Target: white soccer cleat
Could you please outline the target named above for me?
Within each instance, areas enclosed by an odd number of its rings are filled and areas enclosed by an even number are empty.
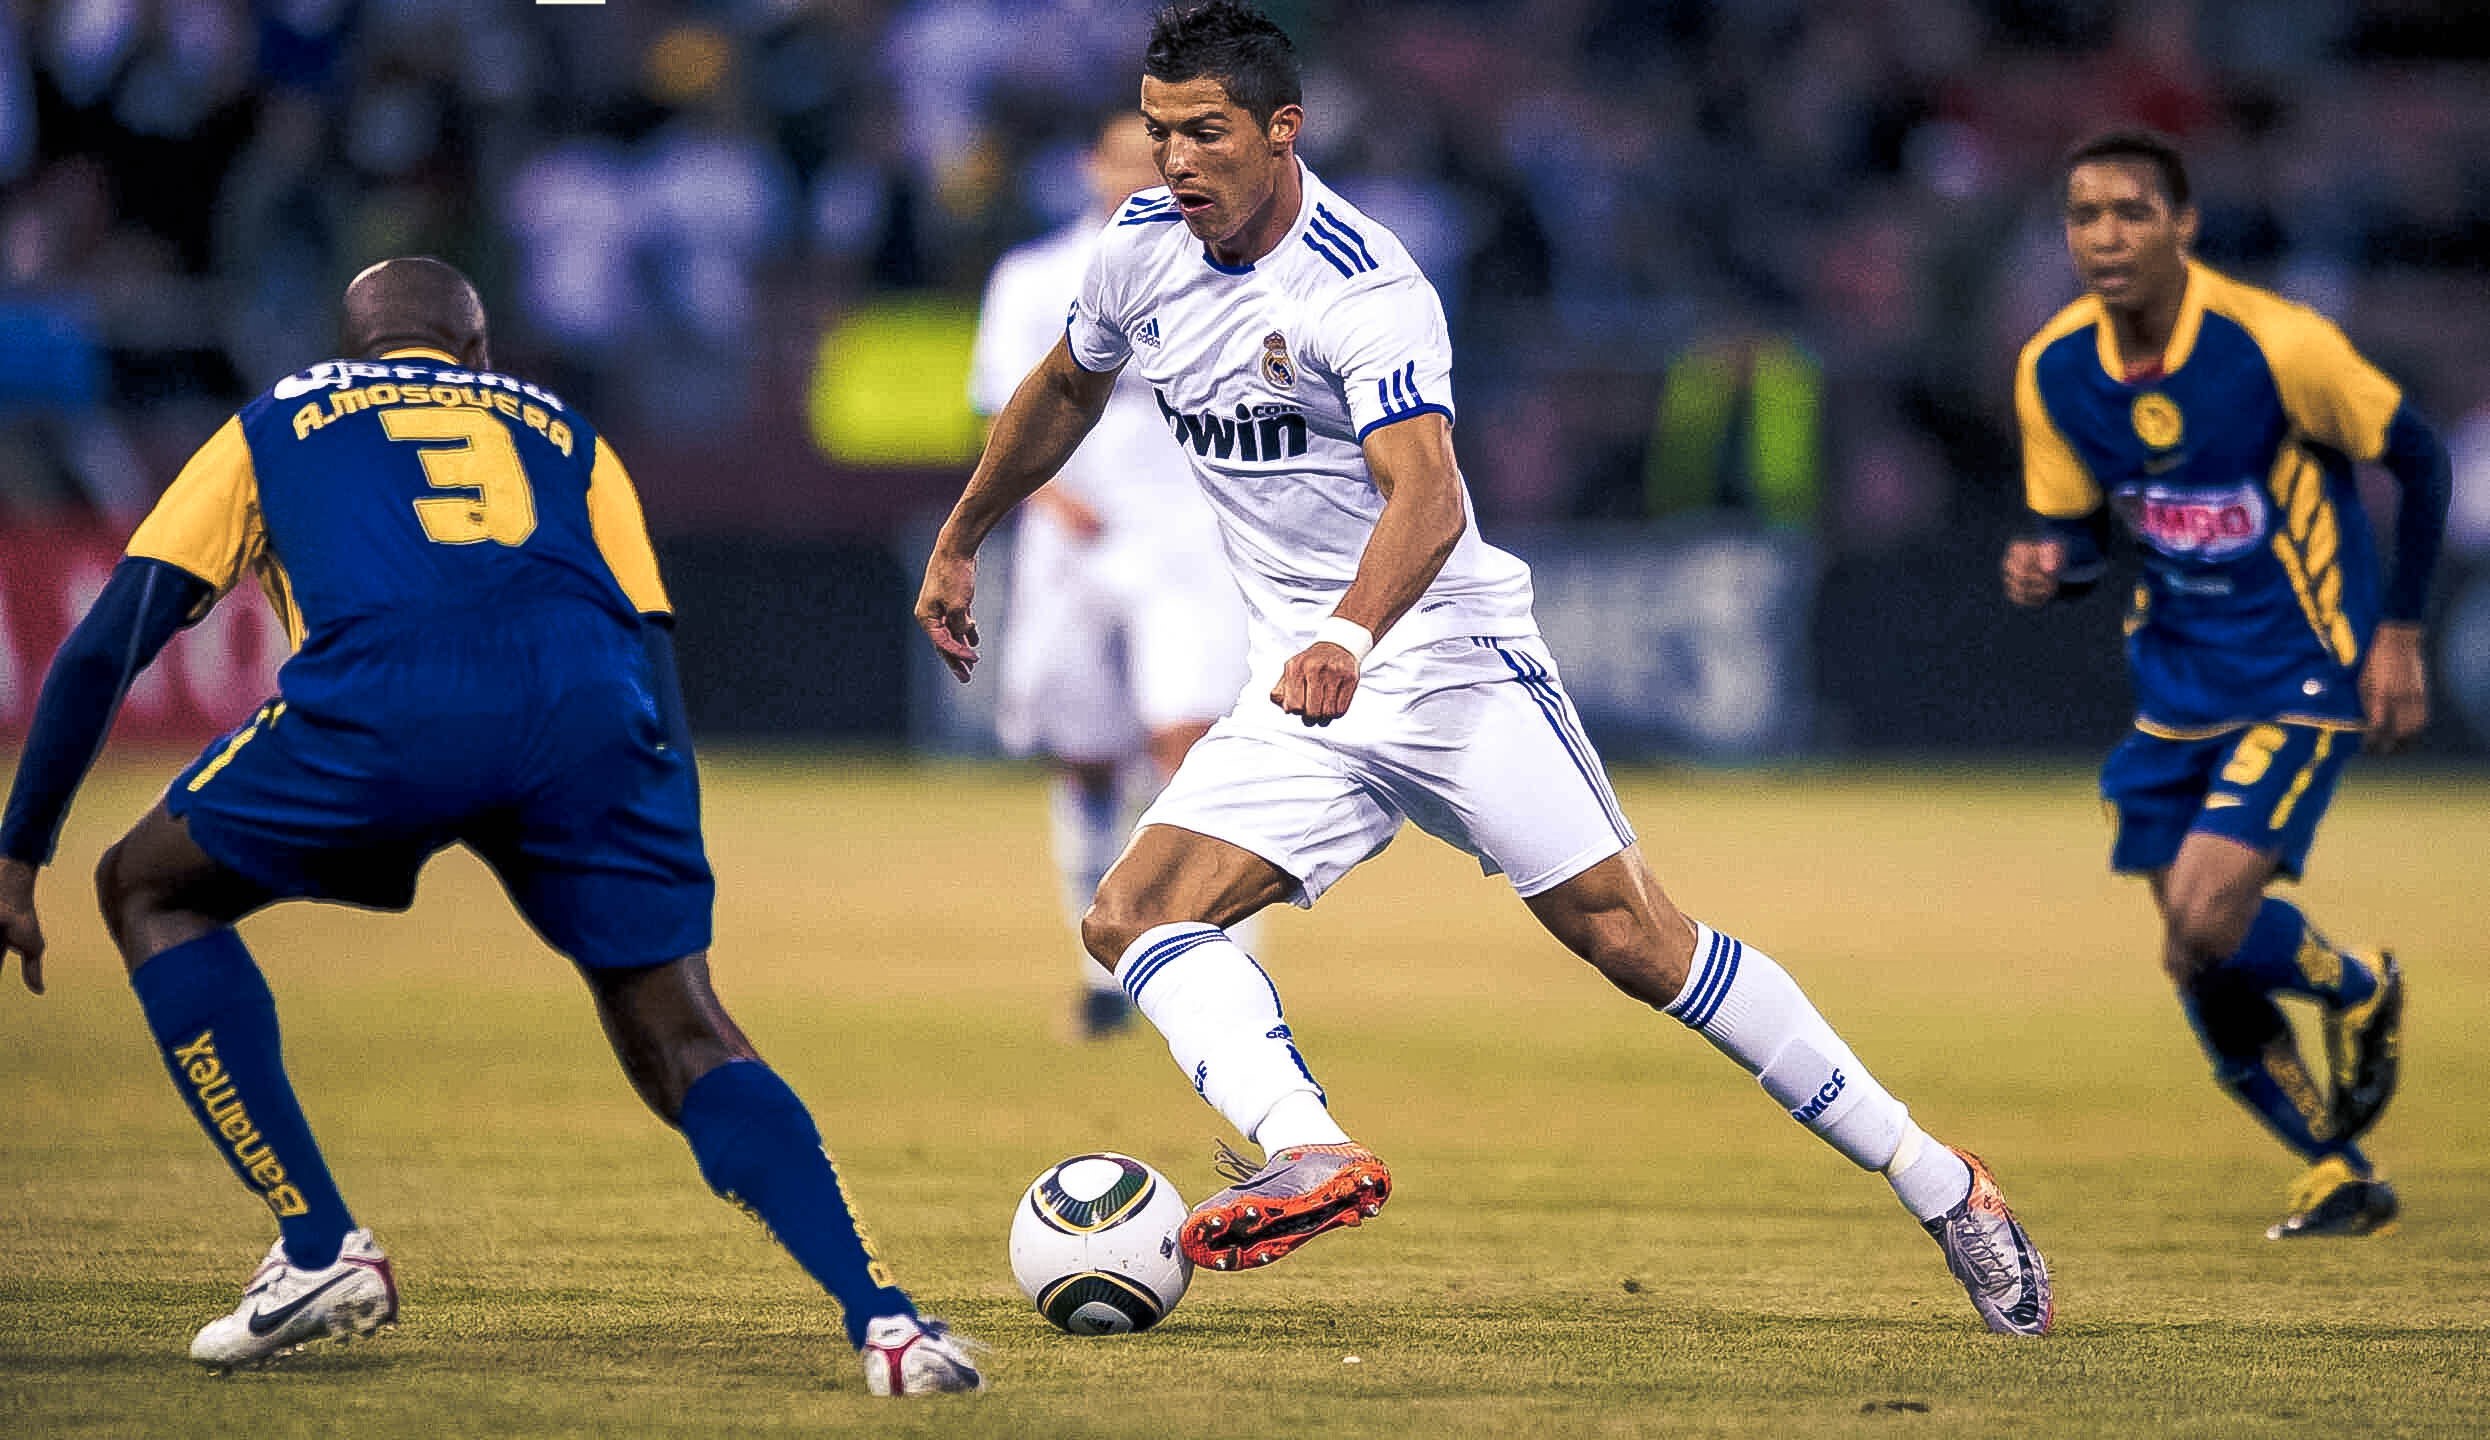
[[[367,1337],[397,1320],[398,1294],[390,1262],[366,1228],[348,1233],[334,1264],[314,1270],[293,1266],[280,1239],[246,1285],[241,1305],[232,1313],[209,1323],[194,1336],[189,1355],[198,1363],[221,1370],[263,1364],[319,1339]]]
[[[2054,1322],[2054,1300],[2047,1265],[2004,1199],[1991,1171],[1979,1157],[1959,1147],[1950,1147],[1969,1167],[1973,1181],[1967,1197],[1944,1216],[1925,1222],[1923,1227],[1940,1246],[1951,1272],[1963,1286],[1990,1332],[2028,1337],[2048,1334]]]
[[[875,1396],[898,1397],[950,1392],[982,1391],[986,1382],[966,1352],[971,1342],[952,1333],[942,1321],[894,1314],[870,1320],[860,1352],[868,1391]]]

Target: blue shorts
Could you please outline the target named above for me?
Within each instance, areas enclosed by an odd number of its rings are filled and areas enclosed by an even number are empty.
[[[2156,872],[2172,864],[2187,833],[2200,832],[2222,836],[2274,857],[2280,874],[2297,879],[2344,766],[2361,746],[2358,732],[2276,722],[2260,724],[2202,739],[2165,739],[2136,730],[2112,753],[2101,772],[2101,793],[2118,824],[2111,868],[2126,873]]]
[[[418,871],[438,849],[464,842],[494,870],[525,917],[552,946],[583,967],[663,964],[709,947],[714,884],[701,840],[692,757],[665,744],[637,640],[606,621],[607,633],[436,635],[426,647],[368,647],[362,656],[328,657],[302,689],[317,700],[273,699],[248,723],[216,741],[169,787],[164,804],[208,856],[282,898],[311,898],[398,911],[412,903]]]

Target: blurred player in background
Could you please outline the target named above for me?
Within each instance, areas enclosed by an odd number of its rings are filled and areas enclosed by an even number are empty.
[[[1254,685],[1186,759],[1099,890],[1083,938],[1162,1034],[1188,1080],[1266,1159],[1225,1156],[1232,1185],[1194,1208],[1178,1239],[1195,1264],[1226,1271],[1271,1263],[1323,1232],[1380,1212],[1391,1172],[1334,1121],[1261,965],[1222,928],[1279,900],[1308,904],[1412,821],[1505,874],[1545,927],[1627,993],[1681,1020],[1754,1074],[1779,1106],[1856,1164],[1880,1172],[1931,1236],[1991,1330],[2037,1335],[2052,1319],[2046,1268],[1980,1162],[1927,1136],[1770,957],[1679,913],[1645,864],[1534,624],[1528,569],[1481,539],[1452,449],[1451,349],[1438,296],[1396,239],[1301,166],[1294,149],[1304,115],[1294,48],[1272,21],[1237,0],[1191,0],[1159,12],[1148,45],[1140,102],[1167,187],[1138,194],[1120,210],[1087,274],[1065,336],[1017,390],[933,553],[916,614],[963,681],[975,663],[974,555],[991,528],[1053,475],[1097,420],[1127,366],[1148,383],[1213,502],[1250,614]]]
[[[2395,1090],[2403,985],[2393,957],[2340,950],[2268,884],[2297,877],[2344,766],[2363,745],[2392,753],[2426,723],[2420,628],[2450,500],[2449,457],[2400,392],[2322,316],[2208,269],[2190,258],[2198,220],[2181,155],[2163,138],[2116,131],[2072,151],[2064,176],[2066,240],[2087,294],[2046,325],[2022,352],[2016,383],[2028,501],[2042,529],[2008,545],[2002,571],[2008,598],[2027,607],[2091,586],[2102,576],[2113,509],[2143,546],[2144,568],[2126,625],[2137,707],[2134,730],[2107,761],[2100,786],[2118,821],[2112,867],[2148,878],[2164,924],[2164,964],[2223,1085],[2311,1166],[2270,1237],[2367,1234],[2394,1218],[2398,1200],[2357,1144]],[[2399,486],[2392,577],[2384,579],[2352,467],[2381,461]],[[2324,1092],[2311,1080],[2276,995],[2307,996],[2322,1008],[2330,1077]]]
[[[1012,574],[1010,622],[1001,659],[1001,738],[1016,753],[1044,753],[1053,761],[1052,842],[1069,920],[1075,926],[1128,837],[1135,801],[1153,796],[1212,722],[1233,706],[1246,679],[1244,615],[1209,506],[1148,390],[1136,377],[1117,386],[1096,428],[1023,512]],[[1102,120],[1084,162],[1096,209],[1061,230],[1005,254],[987,284],[974,353],[971,402],[986,417],[1000,414],[1025,375],[1057,344],[1103,229],[1133,192],[1157,183],[1148,136],[1132,112],[1120,111]],[[1112,976],[1082,953],[1076,1028],[1093,1039],[1124,1027],[1131,1004]]]
[[[0,961],[15,950],[39,994],[43,945],[33,892],[67,810],[131,683],[179,629],[198,620],[247,574],[254,576],[297,643],[274,699],[177,777],[160,802],[104,856],[96,878],[106,922],[175,1084],[240,1180],[274,1212],[281,1232],[234,1311],[198,1332],[190,1354],[211,1367],[258,1364],[312,1340],[370,1334],[398,1316],[390,1259],[347,1210],[285,1072],[273,998],[234,923],[273,902],[304,897],[401,911],[433,852],[464,842],[494,870],[533,927],[581,969],[626,1075],[653,1110],[684,1133],[709,1184],[753,1213],[839,1301],[876,1393],[977,1389],[981,1379],[938,1322],[922,1320],[858,1230],[807,1108],[756,1053],[712,992],[707,964],[714,887],[699,830],[697,776],[675,676],[670,610],[630,479],[608,443],[555,396],[489,369],[484,309],[465,277],[439,261],[400,258],[366,269],[344,295],[345,359],[290,376],[229,420],[190,461],[130,540],[126,556],[52,665],[0,831]]]

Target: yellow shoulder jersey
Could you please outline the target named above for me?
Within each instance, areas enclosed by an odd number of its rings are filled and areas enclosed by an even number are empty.
[[[2087,296],[2059,314],[2022,351],[2015,382],[2028,504],[2043,517],[2077,518],[2108,504],[2143,545],[2147,564],[2129,624],[2140,724],[2176,735],[2225,728],[2239,721],[2283,717],[2354,729],[2362,718],[2356,675],[2380,608],[2381,563],[2354,485],[2353,463],[2378,458],[2402,401],[2401,389],[2360,355],[2334,324],[2311,310],[2192,262],[2180,317],[2161,356],[2123,356],[2098,298]]]
[[[334,360],[288,377],[238,412],[194,455],[129,542],[128,554],[170,563],[206,581],[220,597],[247,574],[256,577],[299,648],[311,637],[363,620],[418,619],[448,611],[506,613],[552,600],[598,606],[626,626],[669,608],[632,481],[608,444],[558,397],[509,375],[465,369],[437,350],[404,350],[374,361]]]

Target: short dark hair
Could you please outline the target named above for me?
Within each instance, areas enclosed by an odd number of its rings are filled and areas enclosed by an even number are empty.
[[[2062,166],[2062,179],[2071,177],[2073,171],[2083,164],[2108,160],[2138,161],[2150,164],[2157,172],[2166,197],[2174,212],[2191,204],[2191,189],[2183,157],[2173,141],[2156,131],[2139,128],[2123,128],[2102,132],[2076,145],[2067,153]]]
[[[1302,104],[1301,76],[1293,44],[1283,30],[1258,8],[1241,0],[1179,0],[1160,9],[1154,17],[1145,58],[1145,74],[1163,82],[1180,83],[1204,76],[1216,78],[1230,99],[1253,115],[1257,122],[1266,125],[1280,107]]]

